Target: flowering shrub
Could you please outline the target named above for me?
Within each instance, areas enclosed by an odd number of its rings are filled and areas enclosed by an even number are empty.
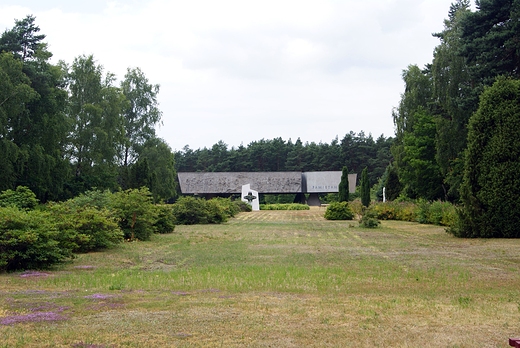
[[[26,314],[18,315],[13,315],[0,318],[0,325],[13,325],[19,323],[31,322],[52,321],[58,321],[67,319],[63,315],[52,311],[47,312],[38,312]]]

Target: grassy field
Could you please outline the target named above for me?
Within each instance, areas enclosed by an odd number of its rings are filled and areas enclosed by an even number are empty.
[[[375,347],[508,347],[508,337],[520,336],[520,240],[464,240],[448,236],[441,227],[386,221],[377,229],[361,229],[356,222],[324,221],[322,209],[307,211],[267,211],[243,213],[225,225],[178,226],[173,235],[155,235],[151,242],[126,243],[114,250],[79,255],[75,261],[52,271],[0,274],[0,347]]]

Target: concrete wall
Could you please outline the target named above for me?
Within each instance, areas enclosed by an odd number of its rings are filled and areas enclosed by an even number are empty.
[[[223,194],[240,193],[243,185],[250,184],[252,189],[261,193],[295,193],[302,192],[302,176],[300,172],[185,172],[178,175],[181,191],[184,194],[204,194],[219,193]]]
[[[326,171],[322,172],[211,172],[182,172],[178,174],[181,191],[184,194],[199,194],[203,195],[214,194],[240,194],[243,185],[250,184],[252,189],[261,193],[331,193],[338,192],[338,186],[341,179],[341,171]],[[357,174],[349,174],[349,192],[355,192]]]
[[[342,172],[340,171],[324,171],[320,172],[306,172],[302,173],[303,177],[303,192],[308,193],[335,193],[339,192],[339,184],[341,180]],[[354,193],[356,188],[357,174],[349,174],[349,192]]]

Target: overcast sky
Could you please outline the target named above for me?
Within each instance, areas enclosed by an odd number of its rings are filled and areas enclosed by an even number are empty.
[[[54,61],[63,60],[70,64],[76,56],[93,54],[98,63],[121,79],[129,67],[140,67],[151,83],[161,85],[159,99],[164,122],[157,134],[167,141],[173,150],[181,150],[186,144],[192,149],[209,147],[221,140],[231,147],[246,146],[254,140],[280,138],[294,141],[299,137],[303,142],[330,143],[337,135],[340,140],[349,131],[370,133],[376,138],[383,134],[387,137],[394,135],[391,112],[398,104],[404,85],[401,78],[402,71],[410,64],[424,65],[431,62],[434,47],[440,42],[430,34],[441,31],[452,0],[254,0],[181,0],[72,1],[68,0],[0,0],[0,32],[12,28],[15,20],[32,14],[46,39]]]

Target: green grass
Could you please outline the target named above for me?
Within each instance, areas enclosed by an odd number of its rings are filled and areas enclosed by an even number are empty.
[[[0,274],[0,322],[10,319],[10,325],[0,325],[0,347],[301,347],[370,347],[380,345],[391,347],[507,347],[507,338],[520,335],[520,240],[469,240],[452,238],[440,227],[403,222],[385,221],[378,229],[363,229],[354,221],[327,221],[322,218],[324,210],[314,209],[310,211],[271,211],[244,213],[224,225],[178,226],[172,235],[153,235],[151,242],[133,242],[105,252],[80,254],[74,262],[40,274]],[[43,320],[50,312],[59,316],[57,320]]]

